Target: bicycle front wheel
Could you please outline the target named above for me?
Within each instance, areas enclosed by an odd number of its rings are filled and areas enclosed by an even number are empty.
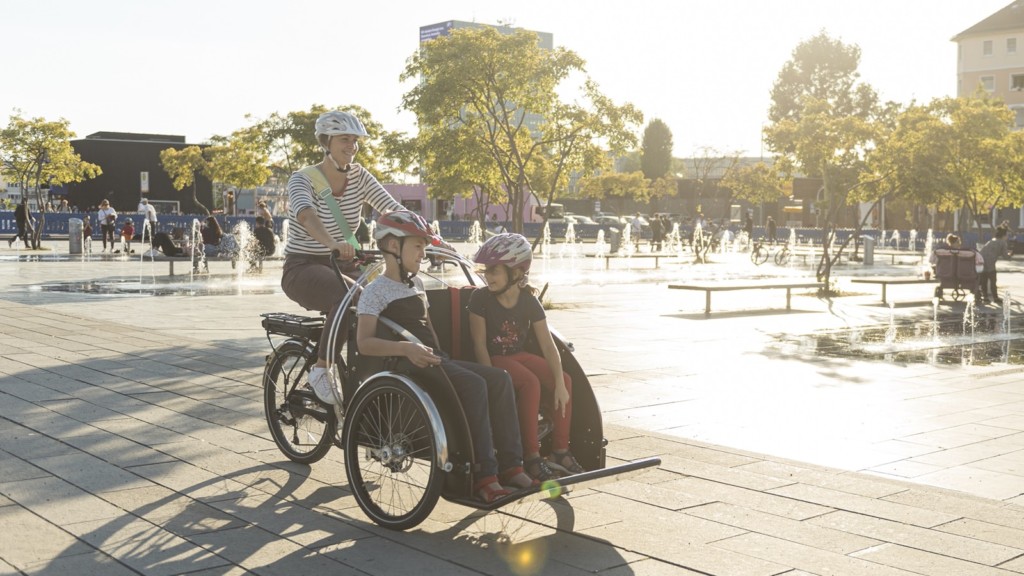
[[[287,341],[270,354],[264,372],[264,404],[266,420],[275,443],[285,456],[298,463],[309,464],[322,459],[330,449],[336,430],[335,417],[328,408],[319,403],[312,390],[304,385],[309,371],[315,360],[300,341]]]
[[[424,406],[416,395],[401,381],[391,378],[384,378],[366,384],[356,394],[347,411],[344,436],[345,466],[350,487],[361,509],[374,523],[389,529],[402,530],[418,525],[430,514],[439,499],[443,482],[443,472],[436,463],[437,455],[434,432]]]
[[[775,256],[774,260],[776,265],[783,266],[787,265],[790,261],[791,253],[788,249],[781,249]]]

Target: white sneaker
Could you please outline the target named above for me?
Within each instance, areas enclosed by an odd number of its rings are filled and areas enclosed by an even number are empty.
[[[334,405],[339,404],[337,390],[331,374],[326,368],[314,366],[311,370],[309,376],[309,381],[310,385],[318,399],[322,402],[329,405]]]

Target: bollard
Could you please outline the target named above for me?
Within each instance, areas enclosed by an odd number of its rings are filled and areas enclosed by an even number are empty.
[[[614,227],[609,227],[609,243],[610,245],[609,254],[617,254],[620,248],[621,242],[621,233],[619,229]]]
[[[865,237],[863,240],[864,244],[863,249],[864,247],[863,265],[868,266],[873,266],[873,260],[875,243],[875,239],[871,237]]]
[[[68,230],[69,254],[82,254],[83,248],[83,221],[78,218],[70,218],[68,221]]]

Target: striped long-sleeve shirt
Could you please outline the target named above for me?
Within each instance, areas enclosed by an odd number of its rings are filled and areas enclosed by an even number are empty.
[[[292,174],[288,183],[289,209],[289,226],[285,254],[329,255],[329,249],[314,239],[299,222],[297,216],[302,210],[312,207],[332,237],[343,243],[345,239],[328,204],[314,192],[312,182],[308,176],[299,171]],[[356,231],[359,225],[360,213],[364,203],[381,213],[403,208],[369,172],[359,165],[353,162],[344,194],[339,200],[341,211],[352,233]]]

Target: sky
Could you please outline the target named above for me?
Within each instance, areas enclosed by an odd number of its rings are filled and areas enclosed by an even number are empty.
[[[387,130],[415,133],[415,117],[400,109],[402,97],[412,86],[399,80],[408,58],[417,50],[419,27],[452,19],[494,24],[505,22],[522,28],[553,33],[555,45],[571,49],[586,61],[586,72],[615,103],[632,103],[644,113],[644,126],[654,117],[666,122],[673,135],[675,157],[688,157],[705,148],[751,156],[762,155],[761,130],[767,119],[772,85],[796,45],[821,31],[862,49],[860,76],[885,99],[903,103],[956,95],[956,46],[950,38],[1008,4],[1009,0],[653,0],[525,0],[502,2],[475,0],[393,1],[261,0],[0,0],[0,114],[67,120],[79,138],[101,130],[183,135],[189,143],[200,143],[215,135],[227,135],[273,113],[308,109],[313,105],[361,105]]]

